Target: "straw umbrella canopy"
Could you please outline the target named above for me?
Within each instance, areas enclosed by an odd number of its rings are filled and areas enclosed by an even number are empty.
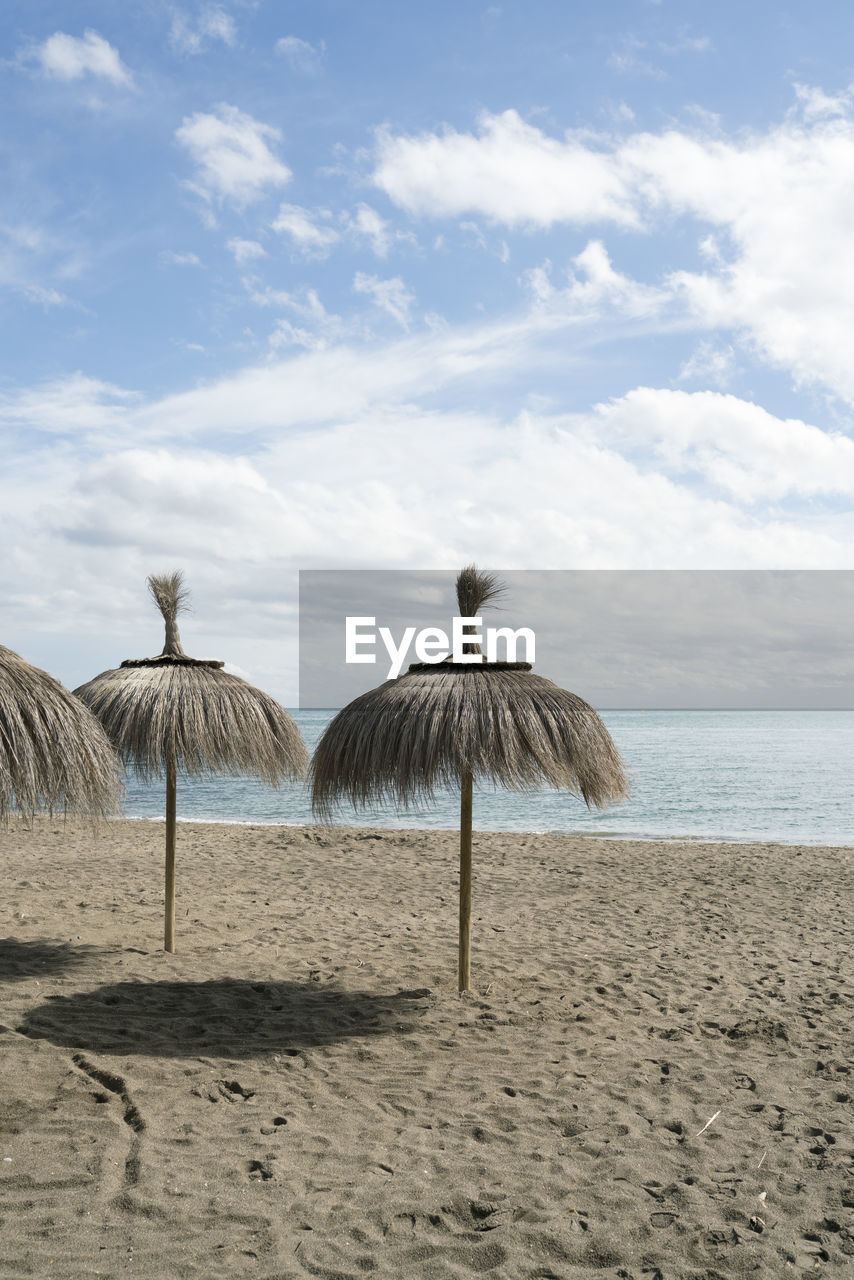
[[[438,789],[459,788],[461,796],[460,855],[459,990],[470,989],[472,800],[474,778],[522,792],[545,786],[571,791],[592,807],[602,808],[627,796],[627,783],[620,756],[600,717],[584,700],[533,673],[528,662],[457,663],[447,659],[435,664],[411,664],[408,673],[358,697],[336,715],[320,739],[311,764],[313,808],[322,819],[330,820],[344,800],[361,809],[387,800],[405,807],[433,798]],[[504,591],[494,577],[469,566],[456,579],[460,617],[474,618],[482,607]],[[479,646],[472,642],[464,647],[479,653]]]
[[[0,646],[0,821],[5,822],[13,810],[32,818],[37,809],[60,810],[102,817],[117,807],[121,790],[118,760],[100,724],[87,708],[48,673],[31,665],[10,649]]]
[[[271,786],[304,777],[308,757],[294,720],[274,699],[235,675],[223,671],[223,661],[190,658],[182,648],[177,621],[178,613],[186,609],[188,597],[180,572],[150,577],[146,582],[165,620],[166,636],[162,653],[156,657],[124,660],[119,668],[101,673],[75,691],[100,720],[121,758],[134,766],[145,781],[166,776],[165,950],[174,952],[176,787],[179,767],[192,777],[211,774],[254,775]]]

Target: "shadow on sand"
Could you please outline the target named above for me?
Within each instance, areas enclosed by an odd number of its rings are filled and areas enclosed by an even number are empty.
[[[18,980],[51,973],[81,965],[93,958],[103,954],[99,948],[85,944],[76,946],[69,943],[46,939],[23,940],[12,938],[0,938],[0,981]]]
[[[49,1040],[52,1044],[108,1054],[165,1057],[210,1056],[236,1058],[291,1051],[343,1041],[349,1037],[370,1037],[414,1029],[410,1020],[422,1010],[427,990],[403,991],[386,995],[337,990],[325,984],[220,979],[202,982],[125,982],[51,1000],[33,1009],[16,1031],[32,1038]]]

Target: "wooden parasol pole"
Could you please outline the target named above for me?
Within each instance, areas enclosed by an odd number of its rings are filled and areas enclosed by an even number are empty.
[[[166,847],[165,870],[165,940],[164,945],[167,952],[174,953],[175,901],[175,853],[176,831],[176,762],[174,752],[167,754],[166,767]]]
[[[459,924],[459,956],[458,979],[460,992],[470,990],[471,930],[472,861],[472,769],[466,768],[463,773],[461,785],[460,829],[460,901]]]

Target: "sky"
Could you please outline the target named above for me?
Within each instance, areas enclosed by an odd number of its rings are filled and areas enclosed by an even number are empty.
[[[4,183],[0,184],[0,585],[4,643],[72,686],[125,658],[159,652],[162,628],[144,588],[147,574],[183,568],[195,605],[182,630],[188,652],[215,656],[291,705],[297,684],[297,582],[299,569],[453,569],[470,562],[505,570],[849,569],[854,531],[854,289],[854,12],[848,4],[663,0],[400,4],[396,0],[192,3],[7,0],[0,13]]]

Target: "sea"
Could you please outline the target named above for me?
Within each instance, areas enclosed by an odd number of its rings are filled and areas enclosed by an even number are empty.
[[[625,762],[631,783],[631,798],[602,813],[587,810],[583,802],[569,793],[552,790],[523,794],[487,786],[475,787],[472,824],[476,830],[572,833],[612,838],[854,845],[854,710],[694,710],[607,710],[600,713]],[[304,785],[289,785],[275,791],[251,779],[222,777],[193,779],[179,776],[177,798],[178,820],[246,824],[304,825],[313,822],[309,793]],[[343,807],[338,820],[345,825],[453,829],[459,824],[459,794],[439,793],[433,803],[402,811],[390,805],[359,812]],[[139,819],[164,821],[165,784],[144,784],[130,771],[126,781],[125,816]],[[336,711],[332,710],[292,710],[310,753]]]

